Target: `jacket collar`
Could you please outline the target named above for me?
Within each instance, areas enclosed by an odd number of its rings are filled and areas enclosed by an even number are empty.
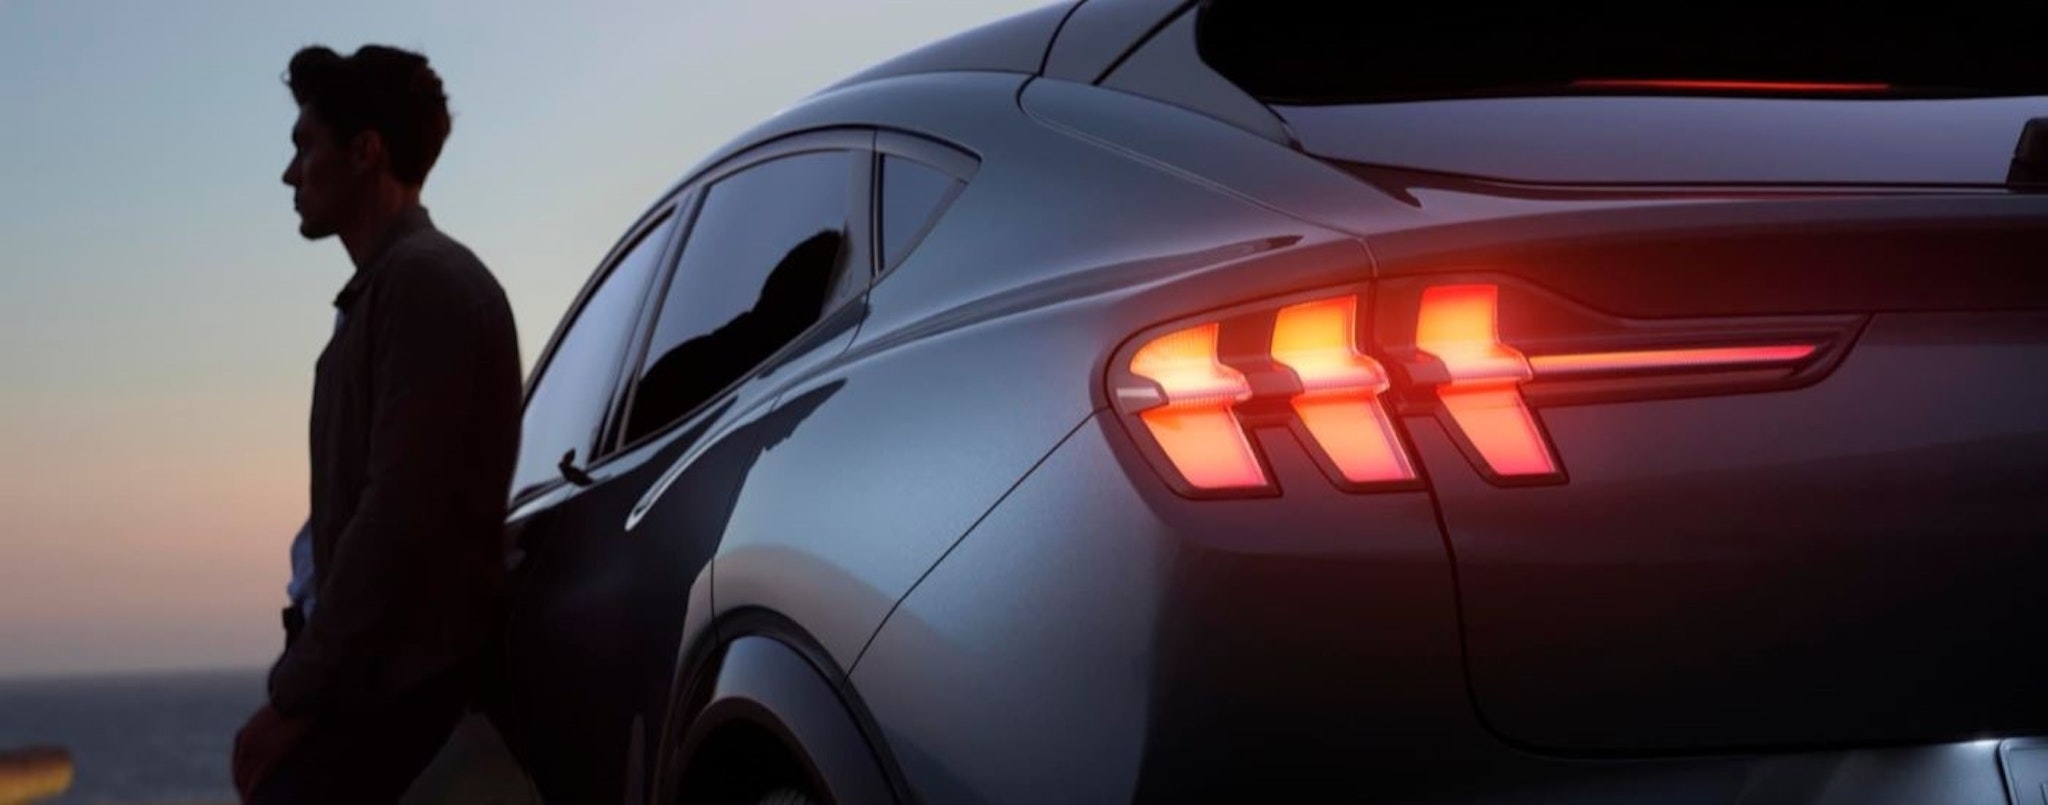
[[[424,206],[414,206],[400,212],[379,235],[367,258],[337,295],[333,304],[338,308],[346,309],[359,297],[376,271],[380,269],[395,246],[410,235],[433,226],[427,210]]]

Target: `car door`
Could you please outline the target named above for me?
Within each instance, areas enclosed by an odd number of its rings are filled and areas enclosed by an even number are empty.
[[[663,705],[691,586],[718,543],[732,493],[766,440],[761,423],[793,368],[841,350],[860,318],[859,298],[872,272],[865,240],[866,132],[833,132],[782,142],[742,155],[706,174],[678,207],[677,246],[648,250],[664,268],[649,285],[633,337],[617,351],[611,406],[597,435],[594,462],[564,471],[571,479],[518,513],[517,540],[523,555],[509,631],[508,693],[519,724],[522,757],[549,801],[602,802],[637,799]],[[655,491],[688,504],[682,513],[640,525],[636,505]],[[543,439],[534,448],[559,453]]]
[[[553,667],[558,641],[537,629],[531,613],[549,592],[545,574],[561,574],[563,562],[554,557],[566,522],[585,509],[604,508],[606,497],[629,493],[613,481],[610,432],[623,389],[621,378],[655,284],[669,258],[693,199],[667,200],[627,232],[571,307],[529,381],[508,531],[512,579],[505,660],[489,705],[493,719],[528,770],[537,777],[558,775],[561,749],[553,738],[563,730],[565,715],[550,696],[537,692],[563,672]]]

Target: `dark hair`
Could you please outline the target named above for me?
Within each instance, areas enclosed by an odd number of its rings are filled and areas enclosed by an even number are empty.
[[[420,186],[437,159],[452,126],[442,82],[423,55],[382,45],[365,45],[347,58],[324,46],[305,47],[292,57],[285,79],[297,104],[309,107],[344,144],[363,131],[375,131],[382,137],[394,177],[406,185]]]

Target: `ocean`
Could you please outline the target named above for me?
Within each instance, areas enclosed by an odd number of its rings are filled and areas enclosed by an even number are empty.
[[[263,670],[51,679],[0,680],[0,752],[32,746],[57,746],[69,750],[75,766],[74,782],[67,793],[45,802],[66,805],[206,805],[236,801],[228,767],[235,732],[264,699]]]

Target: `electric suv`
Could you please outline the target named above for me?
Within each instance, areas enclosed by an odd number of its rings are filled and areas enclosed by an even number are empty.
[[[2047,779],[2048,582],[2048,63],[2041,7],[1825,10],[1600,8],[1378,7],[1255,0],[1090,0],[1053,4],[923,48],[817,93],[712,154],[631,224],[572,306],[530,379],[510,531],[519,558],[494,716],[550,803],[1183,801],[1302,792],[1379,802],[2042,803]]]

